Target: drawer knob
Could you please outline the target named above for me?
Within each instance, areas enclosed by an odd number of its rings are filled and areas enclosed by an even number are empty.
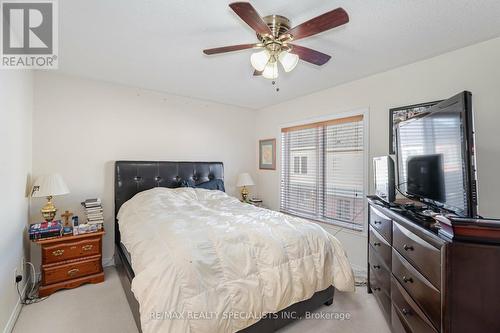
[[[67,272],[68,276],[72,276],[71,277],[76,275],[79,271],[79,269],[75,269],[77,268],[73,269],[72,269]]]
[[[403,249],[406,251],[412,251],[414,250],[413,246],[405,244],[404,243]]]
[[[403,308],[401,311],[403,314],[404,315],[406,316],[411,314],[411,311],[409,309]]]
[[[382,267],[379,265],[373,265],[373,268],[375,269],[379,269]]]
[[[381,243],[380,242],[376,242],[372,245],[377,246],[381,246]]]
[[[60,256],[64,254],[64,250],[62,249],[58,249],[60,250],[56,250],[52,252],[52,255],[55,256]]]
[[[413,279],[410,277],[403,276],[402,278],[405,283],[413,283]]]
[[[90,251],[93,247],[93,245],[84,245],[83,247],[82,245],[82,250],[85,251]]]

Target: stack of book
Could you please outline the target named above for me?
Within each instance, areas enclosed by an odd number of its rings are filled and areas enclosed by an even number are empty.
[[[98,231],[103,228],[104,219],[103,214],[103,210],[100,197],[93,199],[88,199],[81,203],[84,208],[84,210],[86,217],[86,223],[92,226],[97,228]]]
[[[29,239],[32,240],[43,239],[53,237],[57,237],[61,235],[62,225],[61,220],[56,220],[58,221],[44,222],[31,224],[29,230]]]

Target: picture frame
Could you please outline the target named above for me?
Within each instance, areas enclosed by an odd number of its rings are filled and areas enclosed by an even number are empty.
[[[389,154],[391,155],[395,154],[396,150],[395,134],[395,126],[400,122],[406,120],[426,111],[433,106],[441,102],[443,100],[434,101],[405,106],[393,108],[389,109]]]
[[[264,170],[276,170],[276,138],[268,139],[259,140],[259,169]]]

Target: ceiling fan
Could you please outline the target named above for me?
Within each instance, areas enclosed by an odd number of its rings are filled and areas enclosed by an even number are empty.
[[[202,50],[207,55],[211,55],[248,49],[264,49],[252,54],[250,60],[254,70],[254,75],[261,75],[268,79],[276,79],[278,75],[278,61],[286,72],[289,72],[295,68],[299,59],[320,66],[328,62],[331,56],[312,49],[294,44],[292,42],[320,33],[345,24],[350,21],[348,15],[344,9],[338,8],[318,16],[292,28],[288,18],[278,15],[260,16],[250,3],[244,2],[236,2],[228,5],[232,10],[255,31],[260,42],[221,47]]]

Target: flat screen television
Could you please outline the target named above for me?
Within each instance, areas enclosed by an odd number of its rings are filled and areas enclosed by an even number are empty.
[[[397,182],[398,190],[404,195],[446,210],[463,217],[477,217],[477,186],[475,162],[474,135],[474,129],[471,98],[471,92],[463,92],[434,106],[425,112],[396,125],[396,136]]]

